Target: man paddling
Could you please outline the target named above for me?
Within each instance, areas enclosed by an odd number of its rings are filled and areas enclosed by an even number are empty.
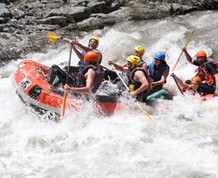
[[[126,60],[127,62],[125,66],[124,64],[122,69],[120,66],[122,65],[118,65],[112,61],[109,61],[108,63],[109,65],[113,65],[117,70],[126,71],[128,70],[128,86],[130,91],[130,95],[133,97],[136,97],[137,100],[141,102],[146,102],[148,94],[148,91],[150,87],[149,85],[149,81],[148,79],[149,77],[142,67],[140,67],[141,65],[141,60],[138,56],[132,55],[130,55]]]
[[[208,87],[208,85],[204,84],[199,76],[195,76],[190,79],[192,80],[187,80],[184,82],[176,75],[173,73],[171,73],[171,76],[175,79],[178,84],[182,92],[188,91],[193,94],[199,97],[203,100],[205,100],[205,95],[209,94],[213,94],[215,90],[215,87]]]
[[[187,50],[188,49],[184,48],[182,49],[185,54],[187,60],[192,64],[198,66],[198,73],[197,75],[201,78],[202,82],[203,83],[204,83],[209,87],[211,87],[211,89],[215,88],[214,95],[214,96],[218,96],[218,62],[214,60],[208,60],[208,58],[206,52],[203,50],[198,51],[196,55],[195,54],[196,58],[197,59],[193,59],[187,51]]]
[[[148,74],[147,64],[142,58],[145,52],[145,50],[143,46],[139,45],[135,47],[134,48],[132,55],[134,55],[140,58],[140,67],[143,67],[144,71]],[[105,77],[106,81],[107,80],[111,79],[116,82],[113,83],[116,83],[118,79],[119,82],[119,79],[116,73],[116,72],[110,70],[106,70]],[[129,70],[127,66],[127,63],[123,64],[125,65],[117,65],[116,63],[116,67],[120,69],[117,70],[125,71],[128,72]]]
[[[94,52],[99,53],[99,64],[100,64],[102,60],[102,56],[101,52],[96,48],[99,46],[99,38],[96,36],[92,36],[89,40],[88,47],[85,46],[80,43],[75,39],[67,41],[74,47],[73,49],[76,54],[79,58],[80,60],[78,64],[78,66],[83,67],[86,65],[84,61],[84,55],[89,51],[96,51]],[[62,38],[61,36],[60,38]]]
[[[84,56],[84,61],[86,66],[83,69],[80,74],[80,77],[78,81],[77,80],[77,85],[73,87],[71,87],[67,84],[64,85],[64,89],[67,90],[69,90],[78,93],[82,93],[86,94],[91,93],[89,92],[95,93],[101,84],[103,80],[104,74],[104,72],[102,68],[99,64],[99,54],[94,51],[88,51]]]

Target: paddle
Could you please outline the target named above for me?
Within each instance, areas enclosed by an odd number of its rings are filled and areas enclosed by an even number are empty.
[[[71,43],[72,39],[71,41],[70,39],[61,37],[61,38],[57,36],[54,32],[48,32],[48,37],[51,42],[55,42],[59,39],[69,43]],[[83,49],[77,45],[77,48],[81,50]]]
[[[126,89],[130,92],[130,90],[126,84],[123,79],[115,68],[114,65],[111,65],[113,69],[116,73],[118,77],[119,77]],[[151,117],[149,115],[140,105],[136,100],[136,103],[139,108],[146,117],[151,121],[152,121]]]
[[[65,114],[66,106],[67,91],[68,90],[64,89],[64,95],[62,109],[61,113],[61,117],[63,118]],[[66,84],[68,83],[69,73],[70,65],[71,61],[72,47],[71,45],[70,52],[68,63],[67,73]]]
[[[178,88],[183,96],[184,96],[184,94],[179,85],[177,81],[174,76],[172,76]]]
[[[48,32],[48,37],[51,42],[55,42],[59,39],[64,41],[70,43],[71,40],[67,38],[62,38],[64,37],[59,38],[54,32]]]
[[[51,42],[57,42],[55,41],[59,38],[58,37],[54,32],[48,32],[48,37]]]
[[[192,36],[195,31],[194,28],[190,33],[185,45],[184,48],[186,48],[189,42],[190,41]],[[181,52],[178,59],[177,60],[175,64],[172,69],[172,71],[175,70],[176,67],[182,55],[183,51],[181,51]]]
[[[61,117],[63,118],[65,114],[66,106],[67,90],[64,90],[64,95],[62,108],[61,113]],[[61,39],[53,32],[48,32],[48,37],[51,42],[56,42],[57,39]],[[69,74],[69,70],[71,61],[72,50],[72,46],[71,45],[69,57],[68,64],[67,72],[66,83],[68,83]],[[62,38],[62,40],[69,42],[69,39]]]

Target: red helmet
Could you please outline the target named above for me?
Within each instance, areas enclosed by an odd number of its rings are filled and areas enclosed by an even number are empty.
[[[203,57],[207,58],[207,55],[205,51],[201,50],[197,52],[196,57]]]
[[[84,60],[86,63],[89,62],[94,62],[98,63],[99,59],[99,54],[97,52],[91,51],[87,51],[89,52],[86,52],[84,56]]]

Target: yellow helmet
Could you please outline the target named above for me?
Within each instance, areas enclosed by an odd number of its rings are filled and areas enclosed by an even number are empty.
[[[140,46],[137,46],[133,49],[136,51],[142,56],[143,56],[145,51],[144,47]]]
[[[133,55],[129,55],[131,56],[127,57],[127,61],[131,63],[132,64],[132,68],[136,67],[134,66],[139,67],[141,63],[141,59],[137,56]]]
[[[97,44],[96,45],[96,49],[98,47],[99,43],[99,38],[96,36],[92,36],[89,41],[91,40],[95,40]]]

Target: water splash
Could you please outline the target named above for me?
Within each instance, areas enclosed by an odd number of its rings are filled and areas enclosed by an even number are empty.
[[[129,102],[127,109],[115,113],[111,116],[105,117],[96,112],[94,103],[88,103],[82,113],[68,110],[65,119],[60,122],[55,122],[39,119],[37,115],[26,108],[15,93],[13,83],[13,73],[19,61],[12,61],[0,69],[0,98],[1,106],[0,111],[1,115],[0,124],[0,159],[0,177],[114,177],[149,177],[166,178],[183,177],[187,178],[194,177],[206,177],[211,178],[218,177],[218,142],[217,138],[218,134],[217,113],[218,101],[217,97],[205,102],[200,102],[192,96],[184,96],[178,94],[173,101],[157,100],[154,106],[141,105],[150,114],[154,122],[149,122],[134,104],[132,100],[122,99]],[[100,35],[100,49],[103,54],[103,65],[107,67],[107,61],[112,60],[123,63],[128,55],[132,53],[134,46],[140,44],[146,48],[145,59],[148,63],[153,60],[153,54],[158,50],[165,50],[167,54],[167,62],[172,66],[177,59],[186,40],[187,35],[193,27],[197,31],[188,46],[188,50],[193,57],[198,49],[205,49],[210,55],[214,49],[204,41],[212,42],[216,39],[217,31],[217,20],[218,13],[214,11],[206,11],[170,19],[136,22],[128,22],[91,33]],[[29,54],[28,58],[38,61],[47,65],[58,64],[68,60],[70,47],[66,44],[59,48],[50,50],[46,54],[38,53]],[[195,68],[186,62],[183,55],[174,73],[186,80],[194,75]],[[169,76],[168,83],[177,90],[176,85]],[[73,53],[72,64],[77,64],[78,58]],[[84,45],[88,42],[88,37],[80,40]],[[213,29],[208,33],[209,26]],[[217,43],[213,43],[217,49]],[[197,22],[200,17],[201,23]]]

